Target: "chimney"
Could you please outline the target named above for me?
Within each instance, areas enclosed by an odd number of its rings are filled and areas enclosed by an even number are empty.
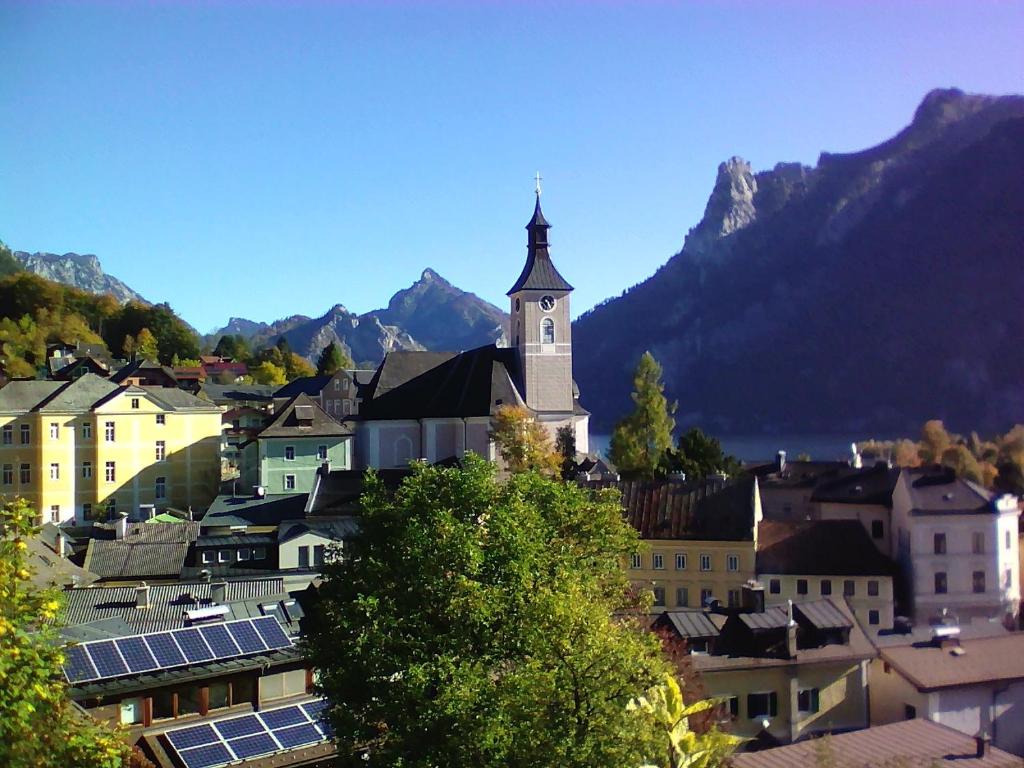
[[[787,650],[788,658],[792,659],[796,658],[798,649],[797,644],[797,624],[794,619],[793,610],[793,604],[792,600],[787,600],[787,615],[788,619],[786,629]]]
[[[210,583],[210,595],[213,602],[220,605],[226,604],[226,591],[227,585],[225,581]]]
[[[151,519],[155,516],[155,505],[151,504],[139,504],[139,517],[140,521],[144,522]]]
[[[136,607],[142,609],[150,607],[150,588],[144,581],[136,587]]]
[[[120,512],[114,522],[115,539],[122,540],[125,538],[127,530],[127,523],[128,515],[124,512]]]
[[[786,450],[779,450],[776,456],[775,469],[777,473],[781,473],[785,470],[786,466]]]
[[[58,556],[62,559],[66,559],[67,555],[67,548],[66,541],[62,533],[58,530],[55,543],[55,550]]]
[[[331,465],[329,460],[324,460],[319,468],[319,472],[323,477],[327,477],[330,473],[331,469]]]
[[[765,607],[765,597],[764,586],[760,583],[753,580],[749,580],[742,586],[742,605],[745,610],[755,613],[764,613]]]
[[[857,469],[861,469],[863,466],[862,456],[858,450],[856,443],[851,443],[851,467]]]
[[[976,758],[980,759],[983,758],[989,754],[991,739],[989,735],[986,731],[982,730],[974,736],[976,748]]]

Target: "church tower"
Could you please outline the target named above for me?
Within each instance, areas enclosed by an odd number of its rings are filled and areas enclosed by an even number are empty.
[[[511,300],[511,341],[519,353],[526,404],[543,418],[544,414],[572,415],[574,408],[570,306],[570,294],[573,288],[559,273],[552,262],[549,252],[548,233],[550,226],[542,213],[538,178],[535,211],[526,228],[528,232],[528,251],[526,263],[519,278],[507,294]]]

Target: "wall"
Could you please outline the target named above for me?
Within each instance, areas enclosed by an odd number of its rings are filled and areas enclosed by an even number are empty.
[[[905,706],[909,705],[914,706],[918,717],[926,717],[930,711],[930,697],[920,692],[894,669],[886,665],[879,657],[872,660],[869,666],[870,710],[872,726],[904,721],[905,717]]]
[[[512,298],[510,324],[513,344],[517,333],[520,337],[521,358],[523,362],[525,397],[527,405],[534,410],[569,412],[573,411],[572,384],[572,350],[569,294],[565,291],[521,291]],[[555,323],[555,345],[542,344],[540,325],[543,319],[550,317]],[[538,303],[544,295],[551,295],[557,300],[553,312],[546,313],[541,310]],[[517,299],[521,300],[521,308],[518,313],[515,308]]]
[[[688,587],[688,607],[700,607],[701,589],[710,589],[714,597],[727,605],[729,590],[739,591],[745,582],[754,577],[755,569],[754,543],[750,541],[725,542],[717,541],[680,541],[644,540],[645,549],[640,552],[641,568],[631,568],[631,562],[626,563],[627,573],[633,583],[643,588],[664,587],[666,592],[666,604],[654,608],[669,608],[682,607],[677,600],[676,590],[680,587]],[[700,554],[711,554],[711,571],[700,571]],[[727,557],[730,553],[739,557],[739,568],[735,571],[727,571]],[[677,553],[685,554],[687,566],[683,569],[676,569],[675,557]],[[655,556],[661,554],[665,568],[659,570],[653,567]]]
[[[327,457],[333,469],[351,469],[350,456],[351,438],[338,436],[312,437],[287,437],[263,438],[258,439],[260,468],[259,484],[265,487],[268,494],[293,493],[308,493],[312,490],[317,471],[324,461],[318,457],[318,446],[327,446]],[[289,489],[284,486],[287,475],[295,475],[295,489]],[[286,460],[286,447],[294,448],[294,460]]]
[[[822,520],[840,520],[855,519],[860,521],[880,552],[889,557],[892,550],[891,533],[891,516],[890,511],[887,507],[879,505],[866,505],[831,503],[818,503],[816,517]],[[872,524],[875,520],[881,522],[883,527],[883,536],[879,538],[872,537]]]
[[[832,587],[831,596],[838,600],[845,599],[863,627],[891,628],[893,624],[894,607],[893,602],[893,579],[887,576],[865,576],[861,577],[789,575],[764,573],[759,573],[756,578],[764,585],[766,606],[786,604],[787,600],[802,601],[819,599],[822,597],[821,584],[824,579],[830,581]],[[878,586],[878,597],[868,596],[868,582],[876,582]],[[797,581],[801,579],[806,580],[808,589],[807,594],[798,594]],[[853,582],[854,592],[852,596],[845,595],[844,587],[847,580]],[[778,580],[780,589],[778,595],[771,592],[772,580]],[[879,614],[878,620],[875,624],[870,621],[870,610],[877,610]]]
[[[308,546],[309,568],[318,568],[315,564],[315,546],[325,546],[325,560],[329,558],[328,550],[335,542],[328,537],[312,532],[308,532],[279,544],[279,568],[284,569],[299,569],[299,548]]]

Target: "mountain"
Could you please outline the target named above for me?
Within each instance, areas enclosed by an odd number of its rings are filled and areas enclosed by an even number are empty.
[[[32,254],[17,250],[13,255],[25,270],[54,281],[96,294],[111,294],[121,303],[132,301],[148,304],[146,300],[120,280],[104,273],[99,260],[95,255],[87,254],[68,253],[63,255],[39,252]]]
[[[400,350],[461,350],[492,343],[506,344],[507,314],[473,294],[458,289],[431,269],[426,269],[413,285],[396,293],[385,308],[357,315],[338,303],[319,318],[296,315],[270,324],[232,317],[228,324],[204,339],[213,346],[221,335],[242,334],[256,347],[274,343],[279,336],[284,336],[294,350],[314,362],[324,347],[333,341],[339,343],[357,363],[375,366],[386,352]]]
[[[757,173],[739,157],[721,164],[702,220],[687,235],[682,249],[649,279],[583,315],[574,325],[575,374],[597,429],[607,429],[628,410],[632,367],[646,348],[664,365],[667,396],[679,400],[678,421],[729,434],[817,432],[893,435],[915,430],[928,418],[943,418],[957,429],[1002,430],[1024,419],[1024,315],[1021,311],[1024,280],[1024,97],[967,95],[958,90],[938,90],[927,94],[907,128],[879,146],[849,154],[822,153],[815,168],[787,162]]]

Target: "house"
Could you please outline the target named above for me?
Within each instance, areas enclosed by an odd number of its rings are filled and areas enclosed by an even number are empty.
[[[1024,634],[1008,633],[997,636],[965,638],[956,626],[939,625],[933,629],[929,640],[880,646],[878,658],[870,666],[871,708],[871,724],[886,724],[914,718],[924,718],[949,727],[969,736],[983,732],[990,736],[994,745],[1018,756],[1024,756]]]
[[[947,609],[965,621],[973,616],[1014,621],[1020,605],[1019,545],[1018,532],[1019,511],[1017,498],[1008,494],[1000,496],[968,480],[957,478],[951,469],[933,468],[902,469],[892,497],[893,557],[900,565],[907,587],[906,599],[917,619],[922,621]]]
[[[67,364],[52,372],[49,378],[61,381],[70,381],[78,378],[86,373],[91,373],[103,377],[109,377],[111,373],[110,368],[103,361],[91,356],[70,358]],[[55,364],[58,358],[50,358]],[[61,363],[68,359],[61,358]]]
[[[212,359],[208,356],[202,356],[201,361],[205,378],[226,383],[238,383],[248,374],[248,366],[243,362],[237,362],[226,358]]]
[[[309,493],[266,494],[257,488],[248,494],[235,493],[218,496],[200,521],[202,535],[228,535],[234,532],[255,533],[276,533],[278,527],[283,521],[304,516]]]
[[[762,521],[759,526],[756,560],[757,581],[767,586],[766,599],[768,605],[783,605],[789,600],[803,600],[842,595],[862,625],[873,627],[892,627],[894,616],[894,578],[897,572],[896,564],[879,552],[866,529],[858,520],[822,520],[805,522]]]
[[[259,431],[249,443],[242,445],[243,480],[248,484],[268,489],[273,493],[309,493],[312,489],[317,469],[325,463],[343,470],[351,467],[352,456],[353,428],[332,418],[309,395],[299,394],[275,412],[271,421]]]
[[[95,525],[93,537],[89,539],[82,566],[104,581],[177,580],[180,576],[189,551],[199,534],[199,523],[186,521],[170,523],[129,523],[123,514],[112,525],[112,538],[100,538],[107,530]]]
[[[144,504],[161,512],[169,508],[202,510],[215,497],[220,477],[219,447],[221,423],[219,408],[175,388],[123,385],[87,372],[73,381],[31,380],[11,382],[0,391],[0,496],[22,495],[38,510],[45,521],[82,523],[112,518],[122,511],[136,517]]]
[[[249,406],[233,406],[223,412],[222,417],[223,430],[221,443],[222,477],[238,476],[241,469],[242,459],[242,445],[253,439],[264,426],[267,415],[266,410]]]
[[[144,359],[139,359],[124,366],[110,376],[111,381],[120,384],[128,384],[136,386],[169,387],[177,387],[179,383],[173,369],[156,362]]]
[[[206,381],[195,390],[198,396],[225,408],[253,408],[268,413],[273,411],[274,394],[277,389],[272,385],[244,384],[222,384]]]
[[[734,768],[808,768],[812,766],[830,766],[834,768],[878,768],[882,766],[898,766],[930,768],[1017,768],[1020,764],[1019,759],[991,745],[983,738],[968,735],[927,720],[914,719],[888,725],[877,726],[833,736],[827,741],[809,740],[756,752],[739,753],[731,757],[728,764]]]
[[[725,617],[699,608],[678,608],[661,613],[652,624],[652,629],[664,639],[680,640],[685,642],[685,649],[692,653],[714,653]]]
[[[207,574],[212,578],[241,578],[267,574],[277,575],[278,569],[277,536],[273,533],[226,532],[213,535],[201,535],[196,538],[191,555],[182,570],[182,577],[197,578]]]
[[[888,556],[892,554],[891,533],[891,518],[892,496],[900,474],[900,469],[891,467],[886,462],[878,462],[871,467],[847,469],[820,481],[811,494],[811,501],[814,507],[812,518],[820,520],[859,520],[880,552]]]
[[[757,481],[753,477],[730,481],[713,478],[695,483],[672,481],[598,481],[585,483],[586,488],[614,488],[620,492],[625,518],[638,532],[645,549],[632,555],[628,567],[629,578],[636,586],[652,591],[654,610],[707,606],[713,598],[735,607],[739,605],[743,585],[755,575],[756,530],[761,517]]]
[[[816,512],[816,505],[812,498],[816,488],[824,479],[836,477],[840,473],[850,468],[849,463],[844,461],[788,461],[785,450],[780,450],[774,462],[749,467],[748,471],[758,479],[761,496],[764,519],[769,520],[789,521],[813,519]]]
[[[279,528],[278,545],[281,569],[318,570],[335,556],[345,541],[357,535],[359,530],[359,522],[357,517],[342,517],[340,518],[309,518],[283,522]]]
[[[274,395],[275,400],[289,400],[300,394],[304,394],[314,399],[325,412],[339,420],[359,414],[363,388],[375,372],[371,370],[340,370],[332,375],[320,375],[298,378],[278,389]]]

